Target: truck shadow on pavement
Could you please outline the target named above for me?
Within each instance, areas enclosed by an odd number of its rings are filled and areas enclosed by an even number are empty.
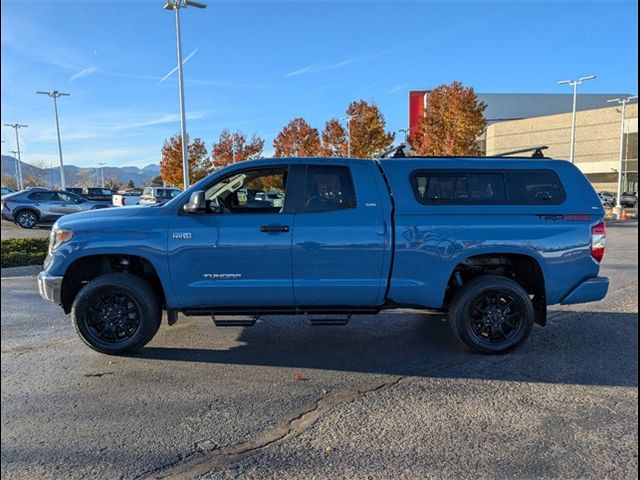
[[[395,312],[377,316],[354,317],[346,327],[313,327],[305,324],[301,317],[269,317],[250,328],[228,327],[238,331],[238,336],[231,346],[220,343],[219,330],[199,319],[184,328],[203,330],[193,333],[194,345],[184,348],[174,346],[177,339],[170,328],[161,330],[160,339],[136,354],[136,358],[170,361],[314,369],[406,376],[449,377],[548,383],[637,387],[637,360],[638,348],[637,313],[556,311],[550,313],[550,322],[545,328],[536,326],[526,343],[518,350],[508,355],[496,356],[477,355],[463,351],[454,338],[444,317],[415,312]]]

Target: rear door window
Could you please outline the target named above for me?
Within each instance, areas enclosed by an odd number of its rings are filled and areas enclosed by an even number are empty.
[[[310,165],[307,169],[306,180],[306,188],[304,200],[304,212],[317,212],[356,208],[356,199],[353,181],[349,167],[334,166]]]

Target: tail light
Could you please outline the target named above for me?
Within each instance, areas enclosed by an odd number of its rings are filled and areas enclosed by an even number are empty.
[[[123,195],[120,199],[120,204],[121,206],[125,206],[125,199]]]
[[[605,252],[606,236],[606,226],[604,221],[593,226],[591,230],[591,254],[594,260],[599,263],[602,261]]]

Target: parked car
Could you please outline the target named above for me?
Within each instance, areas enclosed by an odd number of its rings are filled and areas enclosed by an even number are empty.
[[[636,192],[624,192],[620,197],[620,203],[622,207],[629,208],[633,208],[637,206],[638,201]]]
[[[90,200],[101,202],[105,202],[111,204],[112,202],[113,191],[111,189],[99,187],[84,187],[82,191],[81,195]]]
[[[535,323],[546,325],[547,305],[584,303],[603,299],[608,290],[609,280],[598,275],[606,238],[603,207],[587,178],[572,163],[548,159],[476,158],[415,158],[382,160],[277,158],[241,162],[218,170],[159,208],[137,207],[90,212],[61,218],[52,229],[50,253],[37,280],[42,297],[64,307],[83,341],[97,351],[116,355],[141,348],[156,334],[165,309],[170,326],[176,322],[179,311],[187,315],[252,315],[253,321],[226,321],[213,318],[217,325],[251,325],[258,315],[305,314],[313,325],[345,323],[352,314],[374,314],[384,309],[419,308],[447,311],[453,335],[469,350],[491,354],[508,352],[525,342]],[[282,208],[260,200],[261,206],[249,208],[238,201],[238,192],[265,185],[284,192]]]
[[[603,204],[607,204],[611,206],[615,206],[616,202],[616,197],[615,193],[611,192],[603,191],[599,191],[598,195],[601,200]]]
[[[83,188],[81,187],[69,187],[65,189],[67,190],[65,191],[81,196],[83,196]]]
[[[119,192],[112,195],[112,205],[117,206],[130,206],[139,204],[141,194],[138,192]]]
[[[37,188],[13,193],[2,198],[1,203],[2,219],[14,222],[22,228],[29,229],[39,224],[50,224],[65,215],[90,210],[94,210],[108,207],[108,205],[88,200],[82,197],[66,191],[45,190]]]
[[[4,196],[14,192],[16,191],[9,187],[2,186],[1,189],[1,196],[4,197]]]
[[[164,204],[178,195],[183,191],[177,188],[163,187],[146,187],[143,191],[139,202],[141,205]]]

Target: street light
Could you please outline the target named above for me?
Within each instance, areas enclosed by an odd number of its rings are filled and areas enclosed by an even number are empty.
[[[105,185],[104,178],[104,165],[106,165],[106,163],[99,162],[98,165],[100,166],[101,180],[101,187],[105,188],[104,187]]]
[[[183,166],[183,176],[184,190],[189,187],[188,147],[187,140],[185,106],[184,92],[182,56],[180,22],[180,8],[184,8],[191,6],[196,8],[203,9],[208,5],[191,0],[168,0],[164,6],[165,10],[175,10],[177,46],[178,70],[179,95],[180,109],[181,135]]]
[[[565,80],[556,82],[559,85],[567,85],[572,86],[573,90],[573,96],[572,119],[571,139],[570,148],[570,163],[574,163],[575,138],[576,132],[576,117],[577,95],[577,86],[581,84],[585,81],[591,80],[596,78],[595,74],[589,76],[581,77],[576,80]]]
[[[620,143],[619,166],[618,171],[617,194],[616,207],[618,215],[620,214],[620,210],[622,207],[620,199],[622,194],[623,161],[624,159],[624,134],[625,112],[625,108],[627,103],[638,98],[638,96],[630,96],[625,98],[617,98],[608,100],[607,103],[616,103],[621,105],[621,115],[620,138]]]
[[[50,92],[42,91],[37,91],[36,94],[47,95],[53,99],[54,110],[56,126],[57,136],[58,149],[60,165],[60,176],[61,190],[66,190],[64,168],[62,151],[61,146],[60,132],[58,115],[57,104],[57,98],[61,96],[70,96],[70,93],[62,93],[56,90]]]
[[[4,124],[4,125],[15,129],[16,139],[16,149],[14,152],[16,155],[17,164],[16,169],[16,173],[18,185],[18,189],[21,190],[23,189],[23,184],[21,162],[21,154],[20,149],[18,129],[28,127],[28,125],[16,123],[12,124]]]
[[[353,118],[357,118],[357,115],[350,115],[348,114],[340,118],[340,120],[345,120],[347,128],[347,145],[348,149],[347,156],[349,159],[351,156],[351,142],[350,123]]]

